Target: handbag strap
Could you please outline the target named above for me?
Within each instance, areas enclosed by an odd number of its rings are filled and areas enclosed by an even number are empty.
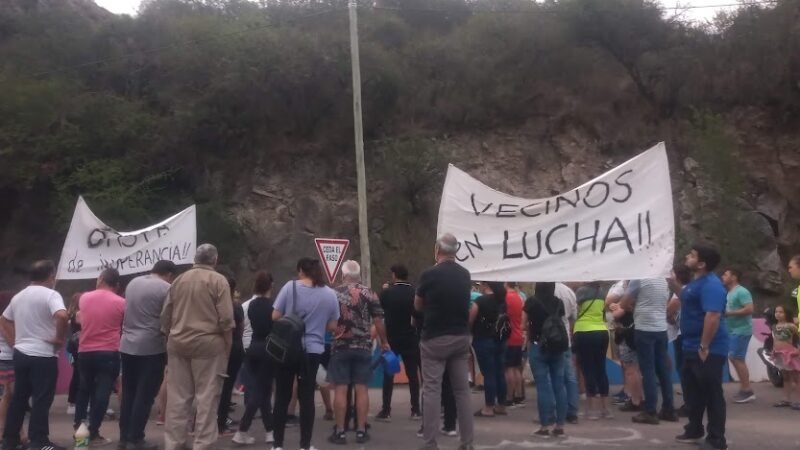
[[[297,280],[293,280],[293,289],[292,296],[289,308],[287,308],[287,315],[293,315],[295,311],[295,306],[297,294]]]

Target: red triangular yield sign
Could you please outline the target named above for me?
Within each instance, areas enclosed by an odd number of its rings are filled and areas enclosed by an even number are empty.
[[[322,239],[318,238],[314,241],[327,276],[330,283],[334,282],[344,260],[344,256],[349,246],[349,240],[343,239]]]

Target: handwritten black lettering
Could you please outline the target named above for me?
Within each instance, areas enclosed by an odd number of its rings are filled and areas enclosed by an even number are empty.
[[[520,213],[524,216],[529,217],[531,218],[536,217],[541,215],[541,212],[533,213],[535,214],[530,214],[526,212],[526,209],[531,208],[535,206],[537,206],[541,204],[540,202],[536,202],[529,205],[524,206],[520,209]]]
[[[138,240],[137,236],[133,235],[125,236],[119,235],[117,238],[118,245],[122,247],[130,248],[135,246]]]
[[[593,234],[586,237],[580,237],[580,233],[579,231],[580,225],[579,221],[574,224],[574,231],[575,241],[572,250],[574,254],[578,251],[579,243],[583,241],[591,240],[592,244],[592,253],[596,252],[597,244],[597,240],[599,232],[600,224],[600,220],[594,220],[594,229]]]
[[[522,252],[518,253],[508,254],[508,248],[509,234],[508,230],[504,230],[503,251],[503,259],[513,259],[522,258]]]
[[[511,204],[499,204],[496,214],[496,217],[501,218],[512,218],[516,217],[516,208],[519,208],[519,205]],[[505,210],[506,206],[512,208],[511,210]]]
[[[485,213],[490,209],[493,204],[494,203],[489,203],[483,210],[479,212],[476,205],[475,200],[476,195],[474,194],[475,193],[471,194],[471,203],[476,216],[480,216],[480,214]]]
[[[523,248],[523,252],[526,258],[530,260],[534,260],[539,258],[542,253],[542,231],[538,230],[536,233],[536,243],[537,251],[535,255],[531,256],[528,251],[527,241],[527,237],[528,233],[526,231],[523,235],[522,244]]]
[[[633,169],[629,169],[618,175],[614,182],[618,186],[625,188],[627,194],[622,198],[612,197],[612,200],[618,203],[623,203],[627,201],[631,198],[633,191],[632,187],[629,183],[621,181],[622,178],[628,175],[633,173]]]
[[[549,231],[545,239],[545,245],[548,252],[552,255],[556,255],[564,253],[567,251],[567,248],[562,249],[557,251],[553,251],[551,244],[551,239],[553,235],[557,231],[563,228],[567,228],[569,226],[566,224],[560,224]]]
[[[560,195],[556,198],[556,203],[555,212],[557,213],[561,208],[562,202],[568,204],[574,208],[576,207],[580,201],[580,193],[577,189],[574,191],[575,195],[575,200],[573,201],[568,198],[564,196]]]
[[[471,242],[465,239],[464,244],[470,254],[472,258],[475,258],[475,255],[473,251],[473,248],[483,251],[483,247],[481,246],[479,238],[477,234],[478,233],[473,233],[474,238],[474,242]]]
[[[158,238],[160,238],[169,231],[170,231],[170,229],[167,225],[163,225],[156,228],[156,232],[158,236]]]
[[[583,200],[583,202],[587,207],[592,208],[596,208],[603,205],[607,200],[610,194],[610,188],[609,184],[603,181],[596,181],[589,187]],[[593,203],[589,202],[589,199],[592,195],[592,193],[597,186],[602,186],[604,193],[601,200],[597,203]]]
[[[468,260],[469,258],[469,256],[465,256],[462,258],[458,256],[458,253],[462,247],[462,243],[460,242],[459,241],[457,245],[456,256],[456,260],[460,262],[464,262]]]
[[[618,217],[615,217],[609,226],[601,245],[601,253],[605,252],[607,245],[613,242],[624,241],[630,254],[634,254],[632,244],[629,238],[628,233],[621,221]],[[619,236],[611,237],[611,235],[616,227],[620,232]]]
[[[89,234],[87,241],[87,246],[91,249],[99,247],[106,238],[107,236],[104,230],[97,229],[93,229]]]

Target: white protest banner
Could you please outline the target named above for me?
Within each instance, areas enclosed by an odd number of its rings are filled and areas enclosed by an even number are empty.
[[[349,246],[349,240],[343,239],[326,239],[316,238],[315,243],[319,256],[322,262],[327,276],[330,283],[334,282],[337,274],[344,260],[344,256]]]
[[[439,211],[438,234],[453,233],[460,242],[456,260],[471,272],[473,279],[484,281],[582,281],[636,279],[669,276],[673,264],[674,250],[674,221],[671,186],[666,149],[662,142],[652,148],[576,189],[551,198],[529,199],[514,197],[494,190],[451,165],[448,170]]]
[[[193,264],[196,248],[196,210],[194,205],[159,223],[143,229],[127,232],[116,231],[105,224],[94,215],[82,197],[79,197],[63,249],[58,269],[57,279],[62,280],[89,279],[96,278],[103,269],[110,267],[115,268],[123,275],[140,273],[149,271],[158,260],[170,260],[177,264]]]

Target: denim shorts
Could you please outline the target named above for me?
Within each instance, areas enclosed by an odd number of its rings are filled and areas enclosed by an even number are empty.
[[[729,337],[730,346],[729,355],[729,359],[740,360],[745,360],[750,340],[752,336],[750,335],[739,335],[731,334]]]
[[[351,384],[364,385],[369,384],[372,377],[371,362],[371,353],[369,350],[357,349],[335,349],[332,353],[328,364],[327,381],[335,385],[347,385]]]
[[[620,361],[625,364],[634,365],[638,365],[638,360],[637,356],[636,351],[632,349],[624,342],[623,342],[618,345],[619,355]]]

